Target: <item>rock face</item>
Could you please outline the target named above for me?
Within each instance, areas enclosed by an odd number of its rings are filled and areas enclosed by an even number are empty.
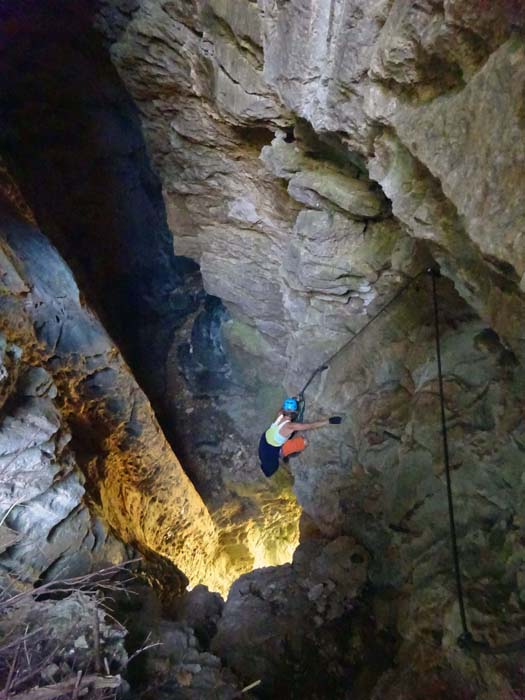
[[[290,479],[269,484],[260,471],[250,443],[254,429],[243,435],[244,425],[257,416],[258,407],[245,399],[247,391],[225,347],[222,326],[228,314],[220,300],[205,293],[196,262],[174,253],[159,181],[149,165],[137,110],[85,16],[90,4],[79,3],[65,10],[59,0],[55,15],[48,4],[29,2],[18,10],[5,36],[4,57],[6,68],[0,79],[11,108],[2,112],[2,149],[43,231],[70,266],[84,298],[97,313],[150,400],[163,431],[179,456],[220,532],[224,557],[213,585],[225,591],[233,579],[254,566],[288,562],[298,539],[299,509],[290,488]],[[115,486],[114,498],[123,499],[122,512],[134,511],[137,521],[151,522],[151,514],[164,508],[160,501],[155,507],[152,472],[170,473],[173,462],[165,442],[156,454],[154,447],[139,475],[129,478],[140,481],[145,498],[133,499],[125,487]],[[91,393],[113,394],[119,381],[103,362],[89,388]],[[134,396],[121,402],[113,399],[104,410],[115,415],[115,427],[120,426]],[[136,438],[141,447],[158,444],[158,427]],[[224,408],[229,405],[243,415],[237,426]],[[97,492],[98,475],[89,460],[90,482]],[[168,538],[178,537],[167,516],[165,525]],[[109,11],[113,31],[120,33],[116,21],[117,11]],[[264,404],[280,401],[269,390]],[[170,481],[163,497],[170,498],[170,490],[179,488]],[[113,524],[120,509],[111,507]],[[194,519],[190,509],[181,518]],[[118,4],[125,13],[133,6]],[[173,501],[173,509],[186,507]],[[143,396],[136,407],[142,412]],[[117,526],[125,528],[125,517]]]
[[[128,558],[130,553],[109,531],[105,523],[91,513],[84,501],[85,479],[77,464],[75,453],[71,448],[71,432],[61,412],[57,383],[45,365],[45,356],[31,327],[29,309],[38,307],[40,323],[44,318],[43,286],[37,291],[34,278],[24,277],[20,261],[7,243],[9,230],[20,242],[32,230],[33,253],[38,257],[42,250],[38,245],[42,240],[34,230],[28,208],[15,209],[11,203],[19,193],[4,171],[2,177],[2,239],[1,243],[2,295],[2,329],[0,337],[1,357],[0,361],[2,421],[0,431],[0,506],[1,512],[0,565],[21,580],[32,582],[85,573],[108,561],[116,563]],[[52,280],[57,261],[49,248],[48,259],[42,259],[41,275],[48,272],[47,283]],[[60,319],[48,306],[48,324],[52,322],[57,339]]]
[[[525,61],[522,5],[516,2],[487,3],[432,0],[427,2],[336,0],[328,3],[208,0],[186,3],[143,0],[125,15],[109,0],[97,21],[120,75],[139,107],[152,163],[161,180],[176,252],[199,262],[205,289],[223,300],[230,316],[220,324],[220,335],[231,364],[240,371],[245,392],[257,401],[256,413],[233,395],[220,408],[254,445],[270,414],[272,398],[300,388],[315,367],[339,349],[412,277],[436,262],[444,276],[438,283],[447,412],[469,618],[474,634],[497,641],[518,636],[524,608],[520,598],[523,437],[524,287],[522,174],[524,170],[522,96]],[[355,536],[373,556],[368,576],[378,591],[390,591],[395,602],[383,619],[397,619],[400,664],[417,657],[421,693],[447,692],[473,676],[472,666],[453,649],[459,628],[449,550],[429,278],[423,278],[357,342],[335,357],[330,369],[310,390],[310,411],[345,413],[345,425],[314,434],[308,453],[293,464],[294,490],[304,511],[326,536]],[[487,666],[473,696],[484,698],[508,691],[515,679],[501,662]],[[377,697],[401,697],[385,679]],[[205,484],[206,465],[196,457],[194,475]],[[436,668],[434,690],[424,680],[430,668]],[[211,415],[202,403],[195,417]]]
[[[475,13],[473,3],[428,2],[411,9],[405,2],[368,4],[339,0],[324,5],[266,2],[214,3],[201,0],[182,12],[176,4],[150,1],[142,3],[111,50],[119,72],[140,105],[148,146],[162,181],[177,251],[199,259],[206,289],[224,300],[236,319],[255,326],[262,338],[260,352],[284,354],[288,367],[298,343],[283,343],[306,313],[297,314],[296,303],[323,308],[320,293],[334,294],[330,286],[308,285],[298,295],[285,255],[290,246],[303,248],[297,206],[283,196],[282,180],[288,180],[288,194],[308,211],[339,212],[349,228],[354,220],[387,219],[389,236],[400,244],[405,237],[430,241],[432,251],[479,314],[509,342],[520,349],[521,299],[519,284],[525,270],[520,268],[522,216],[518,185],[525,155],[521,151],[520,83],[525,62],[520,38],[510,32],[523,18],[521,9],[509,3]],[[366,176],[366,167],[392,203],[395,219],[390,216],[383,200]],[[164,38],[163,50],[152,53],[147,37]],[[334,252],[320,245],[312,254],[331,260]],[[500,119],[506,124],[504,138],[498,136]],[[259,153],[275,181],[260,167]],[[263,145],[277,133],[271,151]],[[258,106],[246,111],[244,103],[251,100]],[[384,265],[396,270],[387,253]],[[316,324],[325,337],[327,323]],[[351,291],[343,282],[338,295]],[[272,89],[274,108],[267,110]],[[363,282],[370,284],[371,270]]]
[[[340,537],[329,543],[322,540],[312,540],[296,550],[292,565],[263,569],[241,577],[233,586],[218,625],[218,630],[211,647],[233,670],[247,681],[261,680],[264,697],[284,697],[290,686],[290,676],[294,678],[296,688],[316,698],[321,691],[325,697],[336,690],[350,673],[349,665],[357,665],[358,653],[352,654],[351,634],[352,612],[358,595],[366,582],[368,554],[349,537]],[[348,642],[338,647],[342,625],[346,628]],[[319,663],[329,669],[327,673],[319,674]]]
[[[5,565],[20,567],[30,581],[43,575],[83,570],[87,557],[123,556],[122,545],[106,546],[107,532],[99,522],[93,522],[83,502],[85,478],[96,509],[124,542],[164,555],[197,582],[209,580],[210,562],[219,559],[217,532],[204,506],[162,434],[148,402],[116,348],[92,312],[81,302],[79,291],[68,267],[45,237],[4,196],[0,226],[2,265],[2,287],[1,308],[3,347],[2,375],[4,416],[0,435],[2,463],[2,510],[4,522],[23,540],[10,550]],[[35,553],[35,543],[47,532],[46,544]],[[186,576],[179,574],[182,587]]]
[[[28,36],[10,44],[6,88],[12,107],[3,114],[3,149],[43,229],[78,274],[79,283],[117,340],[180,452],[195,489],[162,436],[146,399],[96,318],[81,301],[77,285],[48,240],[39,234],[25,206],[4,214],[2,316],[6,427],[4,465],[38,427],[21,467],[34,457],[41,466],[28,494],[52,493],[57,511],[72,512],[82,493],[82,478],[71,461],[73,453],[99,511],[125,541],[155,549],[197,580],[215,585],[251,568],[288,561],[297,542],[299,510],[285,472],[266,482],[253,455],[258,438],[285,393],[299,391],[312,370],[331,357],[330,368],[308,389],[308,414],[342,413],[344,424],[314,433],[307,454],[291,463],[294,493],[303,511],[303,543],[292,564],[252,573],[235,584],[211,644],[248,682],[262,676],[261,697],[292,696],[296,689],[322,699],[326,689],[304,664],[326,667],[332,696],[395,699],[406,697],[509,698],[524,685],[512,657],[488,658],[478,665],[455,644],[461,631],[450,552],[430,277],[422,276],[358,338],[359,331],[415,276],[436,263],[449,442],[468,623],[474,637],[498,644],[518,638],[524,621],[524,377],[525,266],[523,232],[525,21],[522,2],[466,0],[336,0],[320,3],[297,0],[104,0],[94,21],[101,40],[60,18],[60,42],[42,8]],[[193,684],[197,668],[184,668],[184,654],[222,684],[222,668],[193,642],[190,631],[181,628],[173,644],[179,651],[158,666],[175,667],[178,691]],[[6,540],[29,526],[15,506],[7,520]],[[63,560],[66,545],[49,521],[51,560]],[[366,636],[356,600],[372,615],[376,648]],[[92,530],[80,508],[78,533],[89,544]],[[366,648],[382,653],[387,661],[374,669]],[[52,490],[68,478],[70,502]],[[348,620],[356,634],[338,650]],[[99,41],[103,41],[119,74],[114,73]],[[22,542],[11,550],[26,564]]]
[[[241,682],[219,657],[209,651],[210,633],[214,632],[224,604],[220,596],[216,594],[210,594],[204,586],[198,586],[183,597],[171,611],[170,619],[163,618],[158,599],[150,589],[138,586],[126,599],[124,612],[130,628],[130,637],[140,642],[147,637],[152,648],[144,654],[137,657],[134,665],[129,665],[128,672],[137,696],[149,699],[169,700],[175,698],[179,700],[233,700],[240,696]]]

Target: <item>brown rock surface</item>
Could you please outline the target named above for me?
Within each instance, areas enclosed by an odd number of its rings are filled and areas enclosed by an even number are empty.
[[[66,550],[76,547],[71,538],[93,538],[88,512],[81,503],[84,490],[76,461],[87,478],[89,490],[103,518],[124,542],[164,554],[194,581],[217,582],[211,563],[219,557],[217,532],[203,504],[162,435],[145,395],[138,387],[117,350],[92,312],[81,301],[72,275],[56,251],[34,226],[22,220],[8,201],[2,201],[1,244],[8,264],[3,267],[2,326],[7,356],[18,357],[19,388],[15,383],[13,392],[26,399],[11,415],[3,419],[1,436],[4,482],[9,498],[2,501],[4,515],[9,513],[8,523],[21,532],[37,528],[35,535],[41,538],[43,526],[52,530],[41,566],[34,558],[32,540],[18,545],[14,556],[27,560],[24,549],[28,549],[32,567],[45,571]],[[37,507],[39,494],[44,494],[41,508],[31,517],[31,507]],[[56,527],[65,518],[64,535]],[[71,449],[63,450],[71,438]]]

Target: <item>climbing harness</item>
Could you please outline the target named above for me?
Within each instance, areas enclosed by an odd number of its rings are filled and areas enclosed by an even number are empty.
[[[426,268],[408,281],[394,296],[391,300],[364,324],[362,328],[331,356],[314,370],[297,397],[299,408],[298,422],[302,422],[306,404],[304,396],[305,392],[317,375],[328,369],[334,358],[346,349],[383,313],[391,306],[424,274],[430,274],[432,281],[432,291],[439,392],[443,450],[445,467],[448,509],[452,554],[462,631],[457,641],[459,647],[465,650],[486,654],[506,654],[525,650],[525,638],[501,645],[491,645],[487,642],[474,639],[468,627],[461,575],[455,518],[446,420],[443,375],[442,370],[441,345],[437,288],[436,280],[441,276],[439,270],[435,268]],[[386,435],[399,441],[399,437],[387,431],[383,431]]]

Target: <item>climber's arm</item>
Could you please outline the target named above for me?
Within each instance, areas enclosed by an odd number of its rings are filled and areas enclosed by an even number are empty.
[[[329,424],[329,419],[325,418],[320,420],[309,423],[300,423],[292,422],[286,423],[283,427],[279,432],[284,436],[287,436],[297,431],[307,431],[317,429],[325,426]]]

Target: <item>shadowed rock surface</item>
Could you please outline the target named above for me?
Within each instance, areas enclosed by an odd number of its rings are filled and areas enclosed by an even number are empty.
[[[160,176],[176,249],[200,262],[205,289],[223,300],[232,318],[224,326],[228,349],[246,374],[260,405],[259,431],[265,424],[262,387],[272,383],[292,392],[301,387],[311,370],[336,351],[411,277],[435,260],[447,278],[439,281],[447,407],[463,566],[472,628],[492,641],[518,638],[522,608],[519,598],[523,447],[523,324],[521,184],[524,161],[520,87],[525,62],[522,37],[523,13],[520,3],[380,2],[280,3],[262,0],[254,2],[140,3],[118,37],[105,31],[116,67],[139,106],[153,165]],[[339,355],[310,392],[310,413],[342,412],[347,418],[341,429],[315,433],[305,458],[293,462],[294,490],[303,509],[326,535],[355,535],[371,552],[370,579],[379,591],[392,591],[401,643],[399,659],[417,658],[422,678],[441,658],[435,693],[468,684],[476,676],[468,662],[457,658],[453,643],[459,631],[448,538],[430,288],[424,279],[353,346]],[[501,660],[485,666],[474,692],[482,697],[484,684],[505,694],[514,677]],[[228,406],[238,426],[244,415]],[[250,413],[245,423],[248,436],[254,423]]]
[[[161,186],[149,164],[136,108],[122,84],[100,40],[85,18],[90,3],[66,10],[59,1],[60,20],[56,22],[47,5],[29,2],[18,10],[12,31],[7,33],[3,51],[6,65],[2,145],[10,166],[42,229],[78,276],[83,295],[99,315],[150,400],[166,437],[184,462],[186,472],[196,486],[220,532],[224,561],[214,584],[225,591],[232,580],[254,566],[289,561],[298,539],[299,510],[287,479],[269,484],[260,472],[250,441],[255,431],[243,436],[243,423],[236,427],[225,409],[239,410],[245,420],[255,420],[259,408],[247,394],[243,378],[227,353],[222,328],[228,315],[220,300],[204,292],[197,265],[185,256],[175,255],[161,195]],[[100,372],[95,379],[100,391],[111,393],[114,383],[111,372]],[[158,496],[146,477],[141,484],[147,503]],[[266,401],[280,401],[270,392]]]
[[[60,549],[72,550],[72,556],[83,557],[82,547],[89,551],[103,544],[96,541],[106,533],[91,532],[89,513],[81,503],[84,493],[83,482],[87,478],[92,504],[124,542],[166,555],[183,571],[192,568],[198,581],[204,580],[217,550],[217,533],[199,497],[164,438],[147,401],[116,348],[93,313],[81,301],[72,274],[51,244],[30,222],[22,218],[8,199],[2,200],[1,237],[3,271],[1,305],[2,330],[9,371],[14,376],[4,408],[2,444],[6,493],[1,507],[7,524],[22,533],[32,531],[41,538],[47,527],[50,552],[41,551],[42,565],[35,558],[30,541],[16,546],[14,557],[29,558],[19,550],[26,548],[38,575],[66,555]],[[181,572],[181,585],[187,580]],[[5,366],[5,380],[10,376]],[[65,448],[71,439],[71,450]]]

